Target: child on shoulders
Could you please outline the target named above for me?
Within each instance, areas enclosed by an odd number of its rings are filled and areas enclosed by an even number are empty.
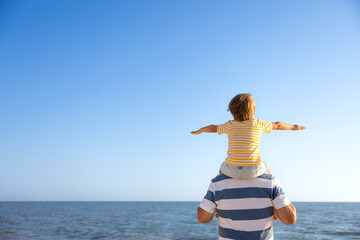
[[[224,133],[228,134],[228,149],[227,156],[224,162],[222,163],[220,171],[224,174],[235,179],[249,179],[258,177],[267,171],[270,172],[270,171],[266,164],[262,161],[260,153],[260,146],[261,134],[265,132],[269,133],[273,130],[291,130],[295,131],[305,129],[305,127],[298,125],[291,125],[280,122],[269,122],[262,120],[253,118],[255,114],[255,102],[251,94],[238,94],[230,101],[228,109],[235,119],[220,125],[210,125],[191,132],[193,134],[200,134],[204,132],[216,132],[220,135]]]

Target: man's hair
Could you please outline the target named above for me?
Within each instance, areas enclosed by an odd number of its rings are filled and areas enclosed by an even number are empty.
[[[255,113],[255,102],[251,94],[245,93],[247,94],[239,94],[232,98],[232,99],[229,104],[228,109],[231,113],[236,121],[243,121],[252,119]]]

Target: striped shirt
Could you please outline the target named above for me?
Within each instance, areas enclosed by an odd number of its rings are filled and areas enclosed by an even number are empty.
[[[273,239],[273,229],[272,225],[273,207],[277,209],[287,206],[290,202],[285,194],[276,178],[271,174],[266,173],[257,178],[246,180],[239,180],[233,179],[223,174],[219,175],[212,180],[206,195],[199,206],[207,212],[214,213],[217,209],[219,217],[219,240],[231,239],[255,240],[266,240]]]
[[[234,120],[229,121],[224,124],[217,126],[217,131],[219,135],[226,133],[228,136],[228,155],[225,161],[228,165],[243,166],[253,166],[261,164],[260,145],[261,135],[264,132],[270,133],[272,129],[272,123],[258,119],[248,120],[239,122]]]

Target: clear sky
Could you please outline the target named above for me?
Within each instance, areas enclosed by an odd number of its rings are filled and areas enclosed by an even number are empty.
[[[211,179],[216,175],[227,151],[227,136],[214,134],[191,135],[190,131],[209,124],[220,124],[232,119],[226,108],[231,98],[238,93],[249,92],[253,94],[257,107],[256,117],[265,120],[305,125],[307,129],[301,132],[277,131],[262,136],[261,154],[293,201],[360,201],[359,181],[360,163],[359,151],[360,119],[360,4],[355,1],[326,0],[312,1],[117,1],[0,1],[0,201],[97,200],[120,201],[200,201],[206,192]]]

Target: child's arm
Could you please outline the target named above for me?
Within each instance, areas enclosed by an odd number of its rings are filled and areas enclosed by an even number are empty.
[[[217,131],[217,125],[208,125],[208,126],[201,128],[200,129],[196,131],[192,131],[191,134],[200,134],[204,132],[216,133]]]
[[[272,129],[275,130],[294,130],[292,131],[300,130],[304,130],[305,128],[304,126],[296,125],[290,125],[285,123],[279,122],[273,122],[272,125]]]

